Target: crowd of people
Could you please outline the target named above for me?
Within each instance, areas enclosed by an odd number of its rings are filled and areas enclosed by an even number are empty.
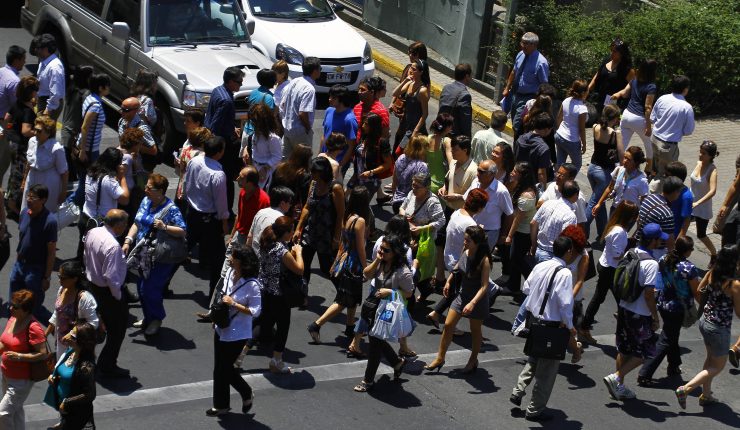
[[[738,367],[740,339],[731,346],[732,312],[740,316],[738,248],[740,164],[716,218],[711,209],[720,175],[712,161],[720,154],[716,142],[703,141],[692,173],[678,160],[680,140],[694,130],[693,110],[685,98],[691,85],[687,76],[674,76],[669,93],[657,96],[655,60],[646,59],[634,70],[627,43],[617,38],[591,81],[575,80],[563,101],[549,82],[549,66],[534,33],[525,33],[504,89],[503,107],[512,115],[514,144],[502,137],[508,119],[506,111],[492,111],[490,127],[472,134],[471,66],[459,63],[441,93],[439,113],[429,122],[430,77],[426,46],[418,41],[409,47],[409,63],[386,108],[386,82],[378,76],[360,81],[356,105],[346,85],[332,86],[320,137],[315,138],[316,82],[322,72],[319,58],[305,57],[302,76],[290,80],[284,60],[256,73],[260,86],[249,95],[246,121],[235,123],[234,93],[243,85],[244,71],[227,67],[205,110],[185,110],[186,141],[173,160],[178,177],[174,199],[168,198],[169,180],[154,170],[168,157],[160,151],[162,113],[154,105],[158,76],[141,69],[128,97],[120,103],[119,147],[100,148],[106,117],[102,99],[110,93],[111,77],[83,66],[70,71],[69,87],[53,35],[35,37],[28,54],[39,57],[37,76],[18,76],[26,61],[26,49],[12,45],[0,74],[0,177],[11,170],[0,218],[5,236],[5,216],[18,221],[18,248],[10,279],[9,319],[0,341],[3,379],[0,428],[24,429],[23,405],[33,384],[32,368],[53,353],[57,359],[45,401],[61,413],[57,428],[74,429],[93,423],[94,379],[129,377],[117,360],[127,329],[129,301],[140,301],[144,318],[132,324],[146,337],[157,336],[166,317],[164,296],[176,271],[194,257],[207,274],[211,306],[198,319],[214,323],[213,406],[205,414],[218,417],[229,411],[229,386],[241,395],[243,413],[251,409],[255,393],[238,372],[243,359],[257,343],[271,347],[270,372],[287,375],[292,370],[283,360],[293,309],[307,310],[313,259],[318,258],[319,273],[337,288],[333,303],[307,327],[307,338],[320,344],[322,327],[345,311],[346,356],[367,359],[367,370],[354,391],[371,391],[382,356],[393,368],[395,380],[417,355],[410,346],[414,323],[400,335],[381,335],[385,312],[372,310],[391,301],[410,315],[437,294],[439,303],[422,319],[442,331],[436,358],[424,368],[439,371],[461,318],[470,320],[471,355],[462,373],[475,374],[483,337],[481,327],[498,295],[511,295],[520,306],[511,333],[535,337],[533,319],[543,326],[567,329],[567,347],[574,363],[580,361],[584,344],[594,344],[594,317],[610,291],[617,301],[616,372],[603,378],[609,393],[616,401],[636,397],[624,378],[639,366],[638,386],[653,385],[656,368],[667,357],[669,374],[681,374],[680,329],[698,321],[708,352],[702,371],[674,392],[682,409],[690,392],[702,386],[701,405],[717,403],[710,386],[727,361]],[[527,387],[534,383],[525,418],[537,422],[552,417],[545,411],[561,359],[531,353],[509,400],[520,407]],[[58,290],[51,315],[41,306],[52,283],[59,228],[72,216],[79,231],[78,255],[58,268]],[[705,273],[689,260],[695,243],[686,233],[691,222],[712,257]],[[589,133],[593,134],[592,156],[586,174],[593,194],[585,196],[578,182]],[[374,216],[388,205],[394,215],[381,233]],[[712,218],[724,245],[717,251],[706,235]],[[596,288],[584,312],[585,281],[597,277]],[[394,135],[389,124],[391,113],[401,121]],[[77,180],[77,187],[67,196],[67,182]],[[55,126],[63,109],[61,139]],[[136,293],[125,286],[128,280],[136,283]],[[603,251],[596,262],[592,247]],[[399,340],[398,353],[388,340]],[[596,236],[588,240],[595,220]],[[95,345],[104,343],[96,358]]]

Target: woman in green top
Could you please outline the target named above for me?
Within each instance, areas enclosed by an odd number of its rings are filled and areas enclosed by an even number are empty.
[[[445,176],[452,160],[451,148],[449,135],[453,127],[453,118],[450,114],[444,113],[439,113],[431,125],[432,134],[428,135],[430,144],[426,159],[432,180],[430,191],[436,195],[437,191],[444,186]]]

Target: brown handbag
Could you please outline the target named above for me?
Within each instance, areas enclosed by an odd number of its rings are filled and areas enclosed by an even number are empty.
[[[39,382],[47,379],[51,375],[55,368],[56,362],[55,355],[49,348],[48,340],[45,339],[46,352],[46,356],[38,361],[30,362],[30,381]],[[35,321],[31,321],[26,332],[27,336],[27,341],[32,350],[30,343],[30,325]]]

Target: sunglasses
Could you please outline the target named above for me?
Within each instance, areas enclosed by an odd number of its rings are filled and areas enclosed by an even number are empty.
[[[379,249],[380,252],[383,253],[390,253],[391,251],[391,249],[387,247],[382,247],[382,245]]]
[[[122,107],[121,110],[123,113],[127,113],[129,112],[138,110],[138,108],[126,108]]]

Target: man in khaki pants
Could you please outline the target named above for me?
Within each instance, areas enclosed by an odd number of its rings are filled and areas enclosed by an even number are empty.
[[[25,49],[19,46],[13,45],[8,50],[6,54],[6,65],[0,69],[0,183],[10,165],[10,158],[9,143],[4,133],[7,124],[5,117],[9,110],[16,103],[16,90],[20,80],[19,75],[25,64],[26,58],[26,53]]]

